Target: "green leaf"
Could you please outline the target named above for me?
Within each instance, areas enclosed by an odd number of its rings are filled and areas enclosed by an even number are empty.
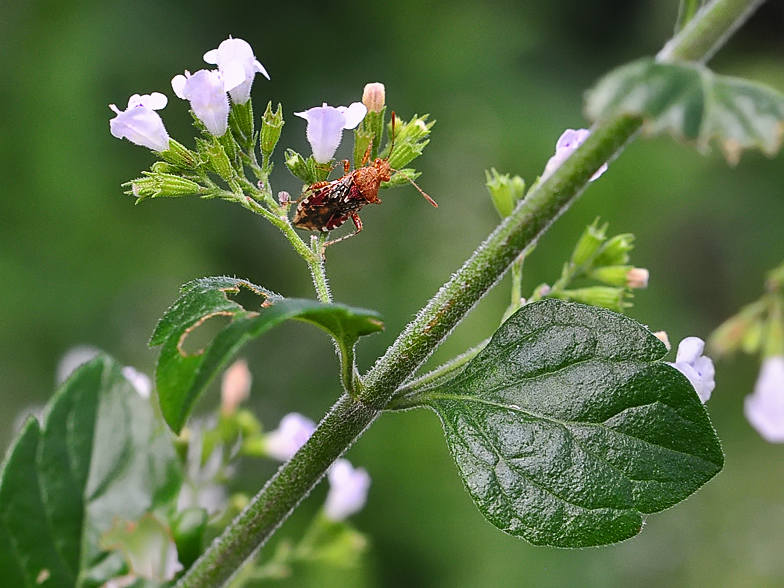
[[[646,58],[618,68],[602,78],[586,97],[586,111],[589,118],[597,120],[621,113],[645,118],[645,130],[652,135],[668,132],[678,138],[696,141],[698,149],[706,151],[710,141],[716,139],[730,164],[737,163],[743,149],[756,148],[769,156],[775,155],[780,149],[784,132],[784,96],[771,88],[742,79],[716,75],[700,63],[662,63]]]
[[[115,516],[133,520],[156,508],[168,509],[176,500],[181,482],[181,472],[170,434],[155,415],[149,401],[141,398],[114,361],[105,356],[100,356],[79,369],[60,389],[48,404],[42,427],[34,417],[28,420],[7,454],[0,476],[0,564],[4,586],[72,586],[105,582],[108,577],[98,578],[96,572],[107,560],[107,553],[99,547],[100,537],[111,528]]]
[[[220,277],[197,280],[183,287],[181,296],[159,322],[150,342],[151,346],[162,345],[156,372],[156,384],[163,416],[173,430],[179,434],[198,399],[215,376],[225,369],[242,346],[277,325],[289,319],[297,319],[312,323],[330,333],[335,339],[342,351],[352,349],[359,337],[382,330],[383,326],[378,313],[337,304],[324,304],[316,301],[299,299],[284,299],[246,281],[233,278]],[[182,345],[188,334],[208,318],[219,315],[230,316],[233,320],[202,350],[192,354],[186,353]],[[242,306],[226,297],[226,293],[238,292],[240,287],[245,287],[265,297],[265,304],[256,311],[247,311]]]
[[[661,360],[667,349],[648,329],[628,318],[603,309],[549,299],[523,307],[501,326],[487,346],[453,379],[421,395],[420,402],[434,409],[441,419],[451,451],[468,490],[481,512],[498,528],[534,543],[563,547],[584,547],[621,541],[640,532],[645,514],[660,511],[686,498],[721,470],[725,458],[703,405],[685,375]]]

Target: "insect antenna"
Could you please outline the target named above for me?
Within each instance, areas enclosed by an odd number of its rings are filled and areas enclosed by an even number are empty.
[[[414,180],[406,176],[402,176],[407,180],[423,195],[423,197],[435,207],[437,208],[438,204],[426,193],[414,182]],[[398,174],[398,170],[392,169],[389,170]]]

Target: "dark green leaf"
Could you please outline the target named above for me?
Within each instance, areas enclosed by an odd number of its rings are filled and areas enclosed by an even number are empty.
[[[468,490],[482,513],[498,528],[536,544],[566,547],[581,547],[617,542],[640,532],[644,514],[660,511],[686,498],[723,468],[723,454],[705,409],[687,378],[662,360],[667,348],[643,326],[628,318],[603,309],[550,299],[524,306],[501,326],[490,342],[457,377],[423,394],[422,401],[440,415],[449,445]]]
[[[643,59],[621,67],[609,73],[587,94],[586,111],[590,119],[597,120],[619,113],[629,114],[645,118],[645,130],[651,134],[670,133],[676,137],[696,141],[698,148],[705,151],[713,138],[719,143],[728,161],[733,164],[739,160],[742,149],[756,148],[770,156],[775,155],[780,148],[784,131],[784,96],[771,88],[741,79],[716,75],[702,65],[691,63],[661,63],[651,59]]]
[[[277,325],[289,319],[298,319],[317,325],[331,334],[342,348],[352,348],[359,337],[382,330],[383,326],[377,313],[336,304],[324,304],[316,301],[299,299],[284,299],[248,282],[231,278],[206,278],[187,284],[182,291],[182,295],[159,322],[151,341],[151,346],[163,344],[156,372],[156,383],[162,412],[167,422],[174,431],[179,433],[198,399],[215,376],[225,369],[242,346]],[[206,319],[218,315],[229,315],[233,320],[202,351],[192,354],[187,354],[181,346],[186,336]],[[242,285],[266,297],[266,305],[253,312],[228,299],[225,293],[238,291]]]
[[[181,472],[170,434],[156,417],[148,400],[142,399],[111,358],[101,356],[82,367],[66,382],[49,403],[42,428],[34,418],[28,420],[7,455],[0,479],[0,568],[3,572],[3,586],[75,586],[81,578],[103,583],[90,568],[100,568],[106,560],[106,553],[99,548],[100,537],[112,526],[115,516],[133,521],[154,508],[168,508],[176,499],[181,481]]]

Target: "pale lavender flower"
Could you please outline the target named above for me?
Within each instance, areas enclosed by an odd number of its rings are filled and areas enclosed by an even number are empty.
[[[672,365],[684,374],[693,385],[702,403],[708,402],[715,387],[715,369],[712,361],[709,357],[702,355],[705,344],[703,340],[697,337],[687,337],[680,342],[676,357],[676,362]]]
[[[747,419],[750,423],[765,440],[772,443],[784,443],[784,356],[779,355],[766,358],[763,363],[753,393],[745,398],[744,405],[744,412]]]
[[[201,70],[192,75],[187,71],[182,75],[175,76],[171,81],[172,88],[179,98],[188,100],[194,113],[212,135],[219,137],[225,134],[228,128],[229,101],[224,88],[224,83],[219,71]]]
[[[256,73],[260,73],[270,80],[269,75],[261,63],[257,60],[250,45],[245,40],[229,38],[221,43],[218,48],[208,51],[204,56],[205,62],[217,65],[223,79],[225,91],[229,92],[233,101],[238,104],[245,104],[250,98],[251,87]]]
[[[265,436],[265,447],[267,455],[281,461],[287,461],[301,448],[314,432],[316,423],[298,413],[288,413],[281,421],[278,428]]]
[[[339,459],[328,472],[330,487],[323,511],[328,519],[335,521],[341,521],[358,512],[365,506],[367,495],[371,480],[366,470],[362,468],[354,468],[347,459]]]
[[[576,149],[587,139],[590,134],[588,129],[568,129],[561,134],[556,144],[556,152],[554,156],[549,159],[541,178],[542,181],[549,177],[563,162],[567,160]],[[590,179],[589,181],[594,181],[604,173],[607,169],[607,165],[605,162]]]
[[[325,103],[319,107],[315,107],[303,112],[294,113],[298,116],[307,120],[307,138],[312,148],[314,160],[319,163],[326,163],[331,160],[340,143],[343,129],[353,129],[360,123],[367,113],[367,107],[359,101],[348,106],[332,107]]]
[[[133,95],[129,100],[126,111],[120,111],[113,103],[108,106],[118,115],[110,121],[110,128],[112,135],[118,138],[125,138],[134,143],[159,152],[169,149],[169,136],[159,115],[153,111],[163,109],[167,103],[167,97],[163,94],[156,92],[149,95]]]

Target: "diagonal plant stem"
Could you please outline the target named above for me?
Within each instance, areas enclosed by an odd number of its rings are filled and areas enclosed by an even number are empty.
[[[586,141],[554,174],[534,188],[503,223],[499,225],[463,266],[426,305],[365,377],[356,401],[345,393],[330,410],[306,445],[271,478],[246,508],[215,541],[177,584],[177,588],[213,588],[223,585],[251,554],[262,545],[325,474],[330,466],[364,431],[379,415],[399,387],[407,380],[491,287],[497,283],[520,253],[540,236],[573,203],[602,164],[615,158],[641,127],[642,120],[628,116],[619,116],[597,124]],[[674,39],[669,42],[658,56],[660,60],[704,60],[714,53],[764,0],[715,0],[703,8]]]

